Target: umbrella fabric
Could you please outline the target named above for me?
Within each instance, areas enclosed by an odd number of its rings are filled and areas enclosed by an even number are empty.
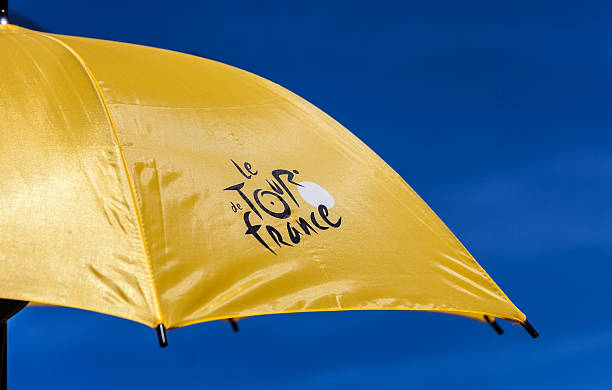
[[[45,34],[9,25],[0,27],[0,86],[0,297],[86,309],[122,317],[151,326],[177,327],[204,321],[263,314],[314,311],[376,309],[439,311],[479,318],[486,315],[523,323],[524,316],[420,197],[384,161],[346,129],[317,108],[278,85],[247,72],[217,62],[165,50],[108,41]]]

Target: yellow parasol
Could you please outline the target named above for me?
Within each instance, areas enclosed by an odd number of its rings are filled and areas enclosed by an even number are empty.
[[[495,317],[522,324],[535,338],[537,334],[518,309],[421,198],[384,161],[346,129],[312,105],[278,85],[247,72],[217,62],[170,51],[122,43],[41,33],[7,24],[0,27],[1,72],[0,117],[0,298],[79,308],[129,319],[156,328],[165,346],[165,330],[207,321],[276,313],[348,310],[418,310],[457,314],[493,322]]]

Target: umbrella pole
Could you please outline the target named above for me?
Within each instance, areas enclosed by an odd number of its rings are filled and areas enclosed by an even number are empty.
[[[0,325],[0,334],[2,350],[2,355],[0,365],[0,390],[7,390],[7,325],[4,320]]]
[[[1,352],[0,371],[0,390],[7,390],[7,370],[8,366],[7,359],[7,346],[8,342],[7,321],[25,307],[29,302],[15,300],[3,299],[0,298],[0,342],[2,350]]]

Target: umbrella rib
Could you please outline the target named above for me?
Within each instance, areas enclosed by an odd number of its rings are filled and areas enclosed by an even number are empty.
[[[101,104],[104,108],[107,118],[112,129],[113,135],[116,143],[127,180],[138,225],[142,245],[145,257],[146,268],[149,276],[152,294],[156,312],[156,323],[153,327],[166,322],[163,316],[153,273],[152,264],[147,244],[141,215],[137,199],[137,195],[133,185],[131,176],[129,172],[127,164],[120,142],[118,134],[107,103],[101,91],[97,80],[83,59],[74,49],[64,42],[52,36],[40,33],[43,36],[54,41],[66,49],[75,57],[89,77],[97,93]]]

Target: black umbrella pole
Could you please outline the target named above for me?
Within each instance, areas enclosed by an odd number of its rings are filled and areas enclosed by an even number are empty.
[[[2,299],[0,297],[0,335],[1,343],[0,347],[2,348],[0,366],[0,390],[7,390],[7,370],[8,366],[7,357],[7,346],[8,342],[7,321],[25,307],[29,302],[16,300]]]
[[[0,367],[0,390],[7,390],[7,324],[5,320],[0,323],[0,335],[2,347],[2,355]]]

